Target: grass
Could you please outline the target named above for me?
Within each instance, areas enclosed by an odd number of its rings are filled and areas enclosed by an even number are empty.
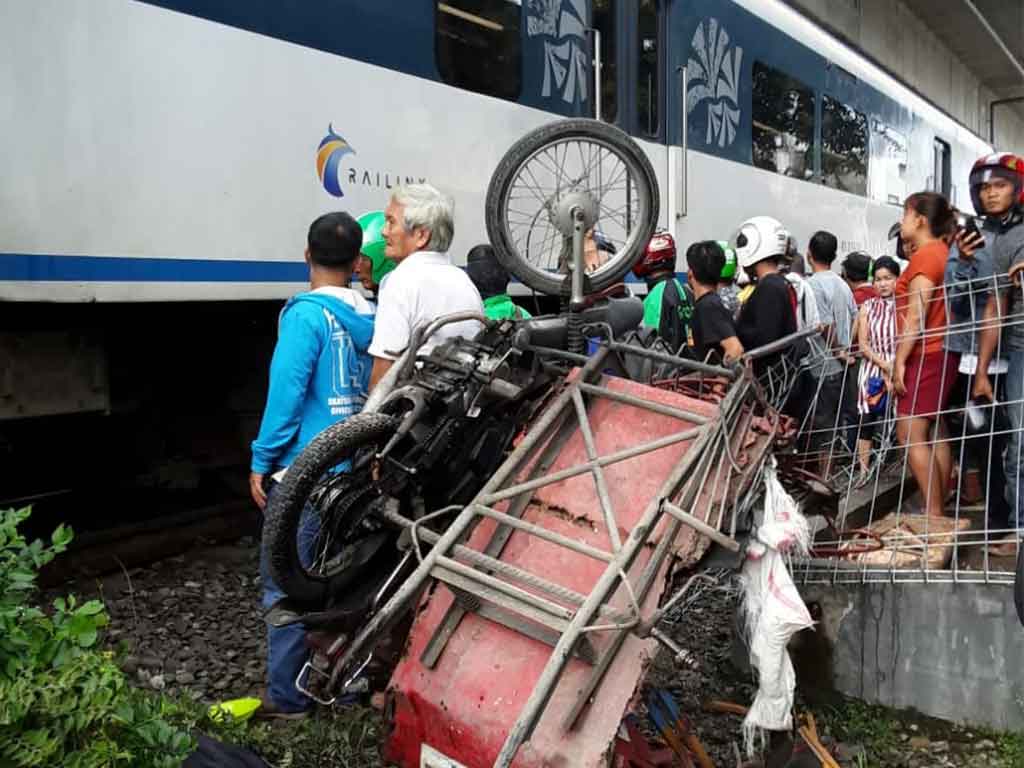
[[[827,708],[821,714],[831,733],[842,742],[862,744],[867,755],[886,754],[888,750],[899,746],[898,736],[900,721],[895,718],[892,710],[851,699],[845,699],[840,704]],[[870,759],[864,765],[871,765]]]
[[[990,733],[986,736],[997,744],[997,759],[1001,761],[999,764],[1000,768],[1024,768],[1024,733]]]
[[[994,731],[982,728],[954,726],[947,722],[925,717],[912,711],[895,710],[847,698],[838,704],[821,710],[819,715],[831,734],[841,742],[863,745],[865,754],[854,764],[855,768],[870,768],[888,764],[881,761],[880,756],[889,755],[890,750],[909,751],[909,745],[899,738],[915,726],[920,735],[929,737],[933,741],[945,741],[962,744],[969,754],[974,751],[974,745],[986,739],[996,745],[987,768],[1024,768],[1024,733]]]

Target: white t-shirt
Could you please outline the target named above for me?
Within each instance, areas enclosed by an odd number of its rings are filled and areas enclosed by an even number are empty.
[[[418,325],[455,312],[474,311],[483,314],[483,305],[479,293],[464,270],[452,264],[449,255],[431,251],[421,251],[412,254],[399,263],[380,286],[374,334],[369,350],[371,356],[394,360],[408,345],[412,331]],[[480,324],[474,320],[445,325],[425,343],[420,352],[425,353],[446,339],[458,336],[470,338],[480,330]]]

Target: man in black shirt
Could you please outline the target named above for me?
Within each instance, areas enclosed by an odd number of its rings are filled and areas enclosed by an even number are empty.
[[[736,361],[743,353],[743,347],[738,338],[732,316],[717,292],[717,287],[725,261],[725,253],[716,241],[703,241],[691,245],[687,251],[688,281],[696,298],[690,327],[691,333],[690,346],[696,359],[714,363]]]
[[[755,217],[743,223],[734,239],[734,245],[740,265],[756,284],[755,290],[741,308],[736,327],[739,340],[748,351],[765,345],[796,332],[795,295],[784,276],[779,273],[778,262],[786,252],[789,234],[776,219],[768,217]],[[778,352],[755,361],[755,372],[759,374],[780,360],[783,353]]]

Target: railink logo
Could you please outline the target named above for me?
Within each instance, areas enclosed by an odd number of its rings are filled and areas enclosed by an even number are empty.
[[[564,101],[571,104],[585,101],[587,97],[588,67],[588,46],[586,40],[586,0],[528,0],[527,11],[527,32],[530,37],[541,36],[544,40],[544,75],[542,94],[546,99],[558,90]]]
[[[328,134],[322,140],[319,145],[316,157],[317,174],[325,190],[334,197],[344,197],[340,184],[339,167],[342,158],[355,152],[344,138],[334,132],[332,124],[329,124]]]
[[[737,45],[729,49],[730,37],[724,27],[720,26],[717,18],[711,18],[699,25],[692,40],[693,53],[688,62],[688,89],[687,109],[690,114],[699,105],[707,101],[707,122],[706,143],[725,148],[734,142],[741,114],[738,93],[743,49]]]

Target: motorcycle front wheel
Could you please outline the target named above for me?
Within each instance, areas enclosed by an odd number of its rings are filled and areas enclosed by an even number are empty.
[[[375,482],[373,456],[388,442],[400,423],[400,417],[377,413],[363,413],[329,427],[314,438],[288,469],[266,507],[262,545],[271,576],[276,584],[297,608],[320,609],[358,580],[365,581],[376,560],[395,556],[395,548],[388,545],[395,533],[372,515],[372,507],[380,495]],[[312,561],[304,565],[299,552],[299,537],[304,515],[315,515],[316,536]]]
[[[626,133],[611,125],[592,119],[567,119],[536,128],[513,145],[506,153],[493,174],[488,188],[485,211],[487,232],[498,259],[506,269],[535,291],[558,296],[565,282],[571,239],[560,227],[567,206],[579,205],[593,212],[595,219],[591,234],[600,240],[598,265],[588,272],[591,292],[598,292],[618,282],[639,258],[655,230],[659,209],[659,192],[656,176],[646,153]]]

